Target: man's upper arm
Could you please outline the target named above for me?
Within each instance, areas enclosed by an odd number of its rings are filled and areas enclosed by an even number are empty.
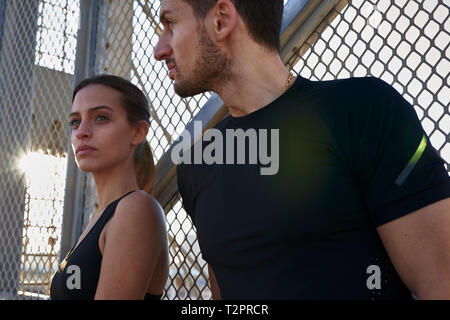
[[[414,107],[391,86],[379,79],[370,78],[361,80],[354,80],[353,87],[366,94],[365,102],[351,104],[350,113],[346,117],[352,120],[346,125],[350,128],[348,132],[349,138],[348,151],[344,156],[351,161],[351,167],[361,189],[365,203],[374,225],[380,226],[443,199],[450,197],[450,180],[445,166],[445,162],[430,142],[415,111]]]
[[[349,160],[362,194],[370,219],[376,228],[396,270],[404,282],[418,298],[444,297],[449,298],[450,258],[450,180],[442,158],[430,142],[412,105],[406,100],[392,87],[383,81],[371,78],[362,80],[353,80],[352,87],[365,94],[367,98],[355,104],[348,103],[350,112],[344,119],[352,119],[345,123],[349,129],[348,148],[344,156]]]
[[[220,289],[217,282],[215,275],[209,264],[208,266],[209,280],[210,282],[212,297],[215,300],[219,300],[223,299],[221,297]]]
[[[176,171],[177,173],[177,182],[178,190],[180,194],[182,202],[182,204],[186,212],[190,217],[193,222],[194,218],[194,212],[190,196],[190,189],[188,185],[187,184],[186,169],[183,164],[179,164],[181,165],[177,165]]]
[[[405,283],[418,299],[450,299],[450,198],[446,198],[382,225],[376,229],[397,272]]]

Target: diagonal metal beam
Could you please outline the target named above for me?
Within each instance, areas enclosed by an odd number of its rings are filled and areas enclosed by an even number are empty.
[[[151,9],[148,4],[148,0],[145,0],[145,3],[141,3],[143,2],[140,0],[138,2],[142,10],[150,20],[152,22],[152,26],[154,29],[157,35],[160,35],[162,32],[162,30],[160,26],[156,20],[154,16],[151,12]]]
[[[284,63],[287,65],[294,66],[305,52],[308,49],[314,45],[319,38],[321,33],[328,27],[330,22],[334,20],[342,9],[348,4],[348,0],[325,0],[323,1],[308,1],[308,3],[303,6],[302,10],[295,20],[294,19],[290,25],[286,26],[286,32],[281,37],[282,49],[280,54]],[[301,46],[307,42],[309,46]],[[289,1],[286,6],[290,3]],[[301,48],[299,52],[297,51]]]

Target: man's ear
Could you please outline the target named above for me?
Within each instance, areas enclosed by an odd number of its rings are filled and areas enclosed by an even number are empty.
[[[214,22],[214,30],[215,36],[217,41],[222,41],[226,39],[232,32],[236,28],[238,19],[238,14],[234,5],[230,0],[218,0],[216,5],[213,10],[213,14],[212,18]]]
[[[133,131],[132,144],[134,145],[138,145],[142,143],[145,140],[149,130],[149,125],[147,121],[142,120],[135,124],[134,123]]]

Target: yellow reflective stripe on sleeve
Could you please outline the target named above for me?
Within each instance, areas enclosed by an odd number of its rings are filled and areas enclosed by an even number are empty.
[[[415,166],[421,157],[427,145],[427,140],[425,135],[423,135],[422,139],[416,151],[406,166],[399,175],[395,181],[397,185],[401,186]]]

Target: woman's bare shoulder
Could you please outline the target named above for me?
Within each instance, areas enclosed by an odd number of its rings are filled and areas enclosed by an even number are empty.
[[[150,194],[142,190],[137,190],[122,199],[117,205],[114,219],[120,223],[142,223],[146,224],[150,223],[160,225],[165,223],[164,211],[158,201]]]

